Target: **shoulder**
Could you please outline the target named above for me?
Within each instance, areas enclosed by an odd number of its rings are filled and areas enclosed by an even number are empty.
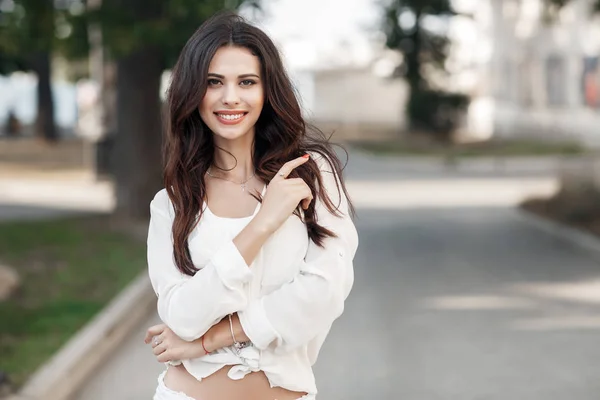
[[[174,216],[174,209],[171,201],[167,192],[165,188],[164,188],[157,192],[150,203],[150,207],[151,213],[158,212],[168,216]]]

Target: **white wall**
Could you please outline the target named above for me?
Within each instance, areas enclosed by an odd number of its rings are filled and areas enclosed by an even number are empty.
[[[312,115],[315,121],[336,122],[351,124],[377,124],[391,126],[401,129],[405,124],[404,107],[407,94],[406,84],[401,80],[376,76],[371,70],[366,69],[345,69],[326,71],[317,71],[313,73]]]

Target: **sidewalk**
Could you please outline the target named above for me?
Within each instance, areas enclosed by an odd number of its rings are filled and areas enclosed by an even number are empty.
[[[143,342],[146,330],[150,326],[161,323],[153,307],[148,313],[148,317],[115,352],[108,363],[103,366],[83,389],[74,396],[72,400],[134,400],[151,399],[155,390],[158,376],[166,367],[162,364],[157,362],[151,351],[151,347]]]
[[[65,175],[59,174],[43,176],[37,173],[28,175],[19,174],[5,175],[0,174],[0,218],[5,219],[34,218],[51,215],[62,215],[75,212],[108,212],[113,208],[115,199],[112,184],[108,182],[97,182],[87,175]]]

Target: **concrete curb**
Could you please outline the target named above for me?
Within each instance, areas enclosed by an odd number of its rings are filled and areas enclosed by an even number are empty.
[[[155,304],[156,298],[151,286],[147,273],[144,271],[106,306],[103,310],[69,340],[52,358],[39,368],[25,384],[17,395],[9,398],[9,400],[68,400],[86,381],[93,372],[117,347],[122,341],[150,312],[151,306]]]
[[[592,252],[600,258],[600,238],[592,234],[579,229],[562,224],[542,217],[517,207],[518,213],[522,220],[535,227],[551,235],[570,242],[575,245]]]

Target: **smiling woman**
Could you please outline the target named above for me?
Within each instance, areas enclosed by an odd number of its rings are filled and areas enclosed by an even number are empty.
[[[341,162],[322,133],[307,126],[275,45],[263,32],[232,13],[220,14],[203,24],[186,44],[175,67],[169,94],[169,126],[166,147],[165,186],[150,203],[151,217],[147,243],[149,275],[158,298],[158,312],[164,324],[149,328],[145,339],[160,362],[167,363],[168,369],[159,377],[155,400],[195,399],[200,400],[279,400],[314,399],[317,392],[312,367],[334,320],[340,316],[353,283],[353,259],[359,240],[351,216],[354,212],[343,182]]]

